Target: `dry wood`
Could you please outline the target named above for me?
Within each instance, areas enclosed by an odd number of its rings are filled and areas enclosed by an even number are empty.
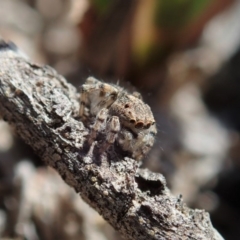
[[[14,46],[1,42],[0,47],[0,113],[4,120],[9,122],[24,141],[31,146],[46,164],[51,166],[58,171],[67,184],[74,188],[81,197],[97,211],[118,231],[127,239],[141,240],[166,239],[223,239],[212,226],[208,213],[203,210],[192,210],[185,206],[180,197],[174,197],[167,188],[164,177],[160,174],[153,173],[145,169],[138,169],[138,162],[123,155],[120,150],[118,153],[115,145],[115,150],[108,153],[99,154],[95,145],[89,151],[83,143],[90,132],[79,119],[78,114],[79,106],[77,90],[54,70],[47,66],[40,66],[32,63],[16,50]]]

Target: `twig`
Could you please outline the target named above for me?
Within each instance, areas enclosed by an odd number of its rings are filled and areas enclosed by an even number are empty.
[[[160,174],[152,173],[145,169],[138,169],[137,161],[120,155],[111,153],[99,155],[93,144],[91,149],[85,149],[84,142],[89,131],[78,118],[78,95],[75,88],[48,66],[40,66],[32,63],[22,56],[13,45],[0,42],[0,112],[3,118],[11,124],[22,139],[32,147],[45,163],[56,169],[65,181],[79,193],[83,199],[95,209],[117,230],[127,239],[139,240],[168,239],[214,239],[218,240],[222,238],[212,226],[208,213],[202,210],[191,210],[182,203],[181,197],[174,197],[167,188],[164,177]]]

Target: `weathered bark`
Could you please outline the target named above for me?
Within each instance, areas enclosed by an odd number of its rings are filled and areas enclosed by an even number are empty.
[[[95,209],[118,231],[127,239],[141,240],[164,239],[223,239],[212,226],[208,213],[203,210],[192,210],[184,205],[180,197],[174,197],[167,188],[164,177],[160,174],[152,173],[145,169],[138,170],[138,163],[134,160],[122,155],[115,145],[114,150],[107,153],[99,154],[97,147],[98,143],[89,150],[84,144],[89,131],[78,118],[78,111],[79,107],[77,91],[73,86],[67,83],[65,79],[48,66],[41,66],[34,64],[27,60],[11,45],[0,43],[0,112],[3,118],[11,124],[22,139],[32,147],[45,163],[56,169],[65,181],[79,193],[83,199]]]

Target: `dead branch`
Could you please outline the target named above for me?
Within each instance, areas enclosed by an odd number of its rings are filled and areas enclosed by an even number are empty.
[[[89,150],[83,145],[89,131],[78,118],[79,103],[76,89],[54,70],[47,66],[40,66],[32,63],[24,58],[13,45],[2,42],[0,46],[0,112],[4,120],[9,122],[24,141],[31,146],[46,164],[51,166],[58,171],[67,184],[74,188],[81,197],[97,211],[118,231],[127,239],[141,240],[166,239],[223,239],[213,227],[208,214],[203,210],[191,210],[183,204],[181,197],[174,197],[167,188],[164,177],[160,174],[152,173],[145,169],[139,169],[136,161],[113,151],[100,155],[94,146]]]

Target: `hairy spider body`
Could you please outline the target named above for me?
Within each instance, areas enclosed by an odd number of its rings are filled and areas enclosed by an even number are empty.
[[[80,105],[80,117],[89,124],[94,117],[94,122],[91,126],[91,130],[88,142],[91,145],[96,138],[98,134],[104,132],[106,141],[104,143],[101,148],[103,151],[107,150],[109,146],[113,145],[115,141],[120,145],[123,150],[129,153],[134,158],[138,160],[142,159],[150,150],[154,143],[155,136],[157,132],[154,118],[149,106],[143,102],[140,94],[135,92],[132,95],[119,86],[111,84],[104,83],[92,77],[89,77],[81,88]]]

